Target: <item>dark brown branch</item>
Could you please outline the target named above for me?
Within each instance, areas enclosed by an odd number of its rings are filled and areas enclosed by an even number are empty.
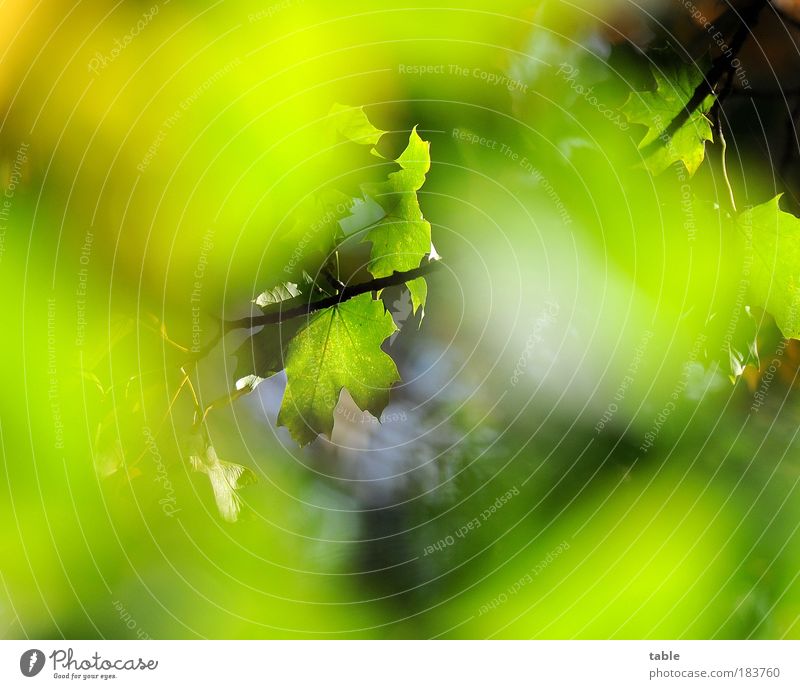
[[[280,323],[301,316],[308,315],[316,311],[334,306],[362,294],[378,291],[392,286],[396,286],[423,276],[427,275],[441,267],[441,261],[429,261],[414,269],[402,272],[395,272],[388,276],[353,285],[346,286],[339,294],[321,299],[310,301],[295,307],[287,309],[281,308],[280,303],[275,311],[256,316],[227,321],[223,322],[224,334],[236,329],[247,329],[265,325]]]
[[[308,302],[289,308],[283,308],[283,304],[277,304],[275,310],[256,316],[225,321],[221,321],[217,334],[199,350],[193,353],[191,363],[195,363],[207,356],[227,333],[239,329],[249,329],[261,326],[280,323],[298,317],[311,314],[319,310],[331,307],[365,293],[376,292],[389,287],[396,286],[429,274],[443,266],[441,260],[432,260],[424,263],[417,268],[407,271],[391,273],[392,275],[344,287],[339,294]]]
[[[691,116],[707,97],[713,93],[720,79],[726,74],[733,70],[732,61],[737,57],[745,41],[751,34],[758,21],[760,12],[769,4],[769,0],[754,0],[756,1],[740,14],[740,25],[734,34],[729,45],[729,49],[715,58],[712,63],[710,68],[683,109],[676,115],[666,128],[648,147],[658,147],[670,139]]]

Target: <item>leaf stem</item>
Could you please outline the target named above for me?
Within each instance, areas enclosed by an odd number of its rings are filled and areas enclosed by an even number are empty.
[[[722,107],[722,103],[727,96],[731,91],[733,85],[732,80],[732,75],[729,71],[727,80],[714,105],[713,112],[713,116],[719,144],[720,144],[720,150],[721,172],[727,188],[729,196],[731,208],[734,214],[737,213],[735,198],[727,167],[727,142],[724,134],[723,121],[724,113]]]
[[[723,130],[721,119],[718,112],[717,121],[717,129],[721,150],[721,164],[722,174],[728,190],[732,210],[736,213],[737,209],[734,194],[728,173],[726,159],[727,145]]]

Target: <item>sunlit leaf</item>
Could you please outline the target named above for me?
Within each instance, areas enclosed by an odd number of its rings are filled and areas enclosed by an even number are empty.
[[[427,297],[427,283],[425,278],[420,277],[406,283],[410,293],[413,307],[413,312],[416,314],[419,309],[422,308],[424,313],[424,307]]]
[[[644,164],[651,173],[658,174],[677,161],[682,161],[690,175],[694,173],[704,159],[705,142],[713,140],[711,123],[706,115],[716,99],[713,95],[708,95],[671,136],[667,136],[667,129],[673,121],[684,112],[703,76],[701,68],[695,64],[685,64],[675,56],[650,66],[657,86],[656,90],[632,93],[621,109],[630,122],[645,125],[648,131],[638,146],[645,157]]]
[[[381,301],[373,300],[369,294],[365,294],[312,315],[295,336],[288,346],[286,360],[287,385],[278,419],[279,424],[287,427],[295,440],[301,445],[305,445],[322,433],[330,435],[334,424],[334,411],[342,389],[346,388],[358,406],[379,418],[388,401],[390,387],[400,379],[396,366],[390,357],[381,350],[381,345],[397,328]]]
[[[238,519],[241,511],[242,503],[238,490],[244,486],[256,482],[255,474],[246,467],[219,459],[213,446],[208,445],[204,451],[190,455],[190,461],[194,470],[203,473],[207,474],[214,496],[220,514],[225,521],[234,522]]]
[[[379,185],[373,185],[367,189],[386,211],[386,217],[379,221],[366,235],[365,240],[372,243],[369,270],[374,277],[382,277],[416,268],[431,248],[431,226],[424,218],[418,201],[417,192],[424,184],[426,175],[430,168],[430,143],[421,139],[414,128],[410,135],[408,145],[396,160],[402,169],[390,174],[386,182]],[[424,304],[427,292],[426,286],[423,279],[414,285],[409,284],[415,311]]]
[[[779,204],[780,196],[776,196],[769,201],[744,212],[738,217],[737,224],[744,237],[746,253],[750,256],[749,287],[753,305],[759,306],[772,315],[784,336],[788,338],[800,338],[800,219],[780,209]]]
[[[254,301],[257,306],[264,307],[273,304],[279,303],[298,296],[301,294],[297,284],[290,282],[283,282],[270,289],[268,289],[261,293]]]

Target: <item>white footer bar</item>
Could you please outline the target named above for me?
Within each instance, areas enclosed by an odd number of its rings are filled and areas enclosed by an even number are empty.
[[[99,683],[109,686],[177,686],[190,681],[198,686],[303,688],[320,687],[327,689],[385,689],[521,687],[717,687],[800,687],[800,642],[791,641],[435,641],[0,641],[0,688]]]

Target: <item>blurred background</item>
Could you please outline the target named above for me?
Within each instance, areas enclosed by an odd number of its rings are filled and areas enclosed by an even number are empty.
[[[707,161],[692,179],[676,168],[654,178],[643,170],[637,145],[646,131],[618,114],[630,91],[652,89],[648,52],[668,45],[687,62],[720,53],[701,16],[729,38],[746,3],[609,0],[396,3],[298,0],[15,2],[0,4],[0,284],[6,303],[0,395],[0,636],[7,638],[775,638],[800,636],[800,466],[796,385],[800,348],[763,325],[760,364],[732,385],[726,365],[731,334],[747,320],[747,266],[730,242],[720,208],[728,204],[718,145],[706,146]],[[309,196],[364,170],[362,158],[330,138],[327,115],[335,103],[363,107],[376,126],[390,131],[378,148],[394,158],[414,125],[431,146],[432,167],[419,198],[445,269],[430,277],[426,317],[410,314],[407,291],[384,295],[401,332],[386,346],[402,376],[380,424],[342,396],[333,435],[300,449],[275,422],[285,381],[281,374],[209,417],[209,432],[220,457],[249,467],[259,480],[241,489],[242,514],[234,524],[220,518],[207,476],[192,470],[185,447],[193,404],[180,386],[182,349],[213,339],[217,318],[242,317],[285,264],[292,214]],[[723,108],[731,183],[740,207],[782,194],[785,209],[798,209],[798,53],[795,2],[769,4],[740,55],[743,71]],[[193,380],[205,404],[232,388],[241,333],[232,333],[199,365]]]

